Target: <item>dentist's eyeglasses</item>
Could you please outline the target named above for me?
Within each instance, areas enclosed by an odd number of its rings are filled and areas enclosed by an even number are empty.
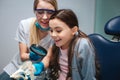
[[[54,10],[46,9],[35,9],[35,12],[38,16],[43,17],[44,14],[48,15],[46,16],[49,17],[56,12]]]

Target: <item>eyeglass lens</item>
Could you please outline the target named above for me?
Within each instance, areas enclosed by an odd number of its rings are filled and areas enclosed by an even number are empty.
[[[55,11],[54,10],[44,9],[37,9],[35,10],[39,15],[44,16],[42,15],[47,14],[48,16],[54,14]]]

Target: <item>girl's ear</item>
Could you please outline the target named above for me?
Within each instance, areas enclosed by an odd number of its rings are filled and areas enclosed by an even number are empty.
[[[71,34],[75,35],[78,30],[78,27],[76,26],[75,25],[72,29],[72,30],[73,33]]]

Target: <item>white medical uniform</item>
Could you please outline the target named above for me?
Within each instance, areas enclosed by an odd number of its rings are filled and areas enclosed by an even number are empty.
[[[22,20],[20,23],[16,32],[16,38],[15,39],[19,42],[21,42],[27,45],[29,49],[30,46],[29,41],[30,43],[29,39],[30,33],[31,22],[32,24],[35,20],[35,18],[27,18],[29,19]],[[19,53],[15,54],[12,60],[4,69],[4,71],[10,75],[13,74],[17,69],[18,71],[19,66],[23,63],[20,58],[20,53],[18,52]],[[52,39],[49,34],[47,36],[42,39],[41,39],[39,44],[45,48],[48,49],[50,46],[52,42]]]

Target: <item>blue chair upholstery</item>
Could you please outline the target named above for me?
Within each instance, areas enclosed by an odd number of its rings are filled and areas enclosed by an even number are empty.
[[[96,51],[100,65],[100,74],[101,74],[100,78],[102,78],[99,80],[120,80],[120,42],[116,42],[109,40],[101,35],[99,34],[93,33],[95,34],[92,34],[88,35],[91,40],[92,41]],[[117,35],[119,35],[120,34],[120,17],[119,18],[118,20],[118,18],[117,16],[115,19],[114,17],[115,20],[117,18],[118,21],[116,21],[113,23],[111,24],[115,24],[113,25],[112,26],[110,26],[111,22],[112,21],[108,21],[105,26],[105,30],[107,34],[114,35],[112,34]],[[115,26],[113,26],[115,25],[118,24],[119,24],[117,27]],[[116,27],[118,29],[115,29]]]
[[[104,30],[106,34],[111,35],[114,37],[112,38],[114,41],[115,37],[119,42],[120,38],[120,16],[116,16],[116,17],[110,19],[105,25]]]
[[[93,34],[89,35],[89,36],[92,41],[96,51],[98,58],[98,59],[100,63],[101,80],[120,80],[120,42],[113,42],[104,38],[102,35],[98,34]]]

